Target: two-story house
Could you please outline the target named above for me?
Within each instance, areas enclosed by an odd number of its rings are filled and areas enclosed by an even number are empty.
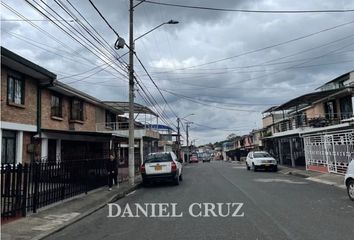
[[[354,152],[352,139],[353,133],[353,119],[354,75],[352,71],[334,79],[321,86],[317,91],[302,95],[278,106],[270,108],[263,113],[263,128],[266,129],[264,138],[266,149],[276,155],[282,164],[287,164],[293,166],[306,165],[306,169],[327,172],[344,173],[348,164],[350,152]]]
[[[1,47],[1,117],[0,115],[1,125],[0,137],[1,145],[1,163],[11,163],[30,162],[34,152],[33,137],[40,132],[39,123],[41,119],[38,113],[38,107],[40,103],[40,89],[51,84],[56,78],[55,74],[29,61],[10,51],[5,48]]]
[[[108,158],[109,153],[111,146],[111,141],[115,138],[109,133],[96,132],[96,123],[103,121],[108,123],[116,119],[118,114],[123,114],[122,112],[107,105],[95,98],[58,81],[54,81],[51,85],[46,88],[41,90],[41,107],[39,113],[41,121],[39,122],[41,131],[34,137],[40,141],[41,151],[41,159],[47,158],[47,161],[85,159],[93,159]]]
[[[56,75],[1,46],[1,147],[1,163],[18,163],[34,161],[42,161],[55,162],[59,160],[102,159],[107,158],[113,141],[116,137],[109,133],[96,132],[96,124],[103,121],[108,122],[115,121],[122,112],[103,103],[97,99],[60,82],[56,80]]]

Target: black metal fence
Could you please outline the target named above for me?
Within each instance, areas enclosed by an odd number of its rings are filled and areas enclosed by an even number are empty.
[[[56,163],[46,162],[42,162],[26,164],[1,164],[1,213],[2,219],[25,216],[28,211],[36,212],[38,208],[84,193],[96,188],[107,185],[106,159],[96,159],[94,160],[64,161]]]

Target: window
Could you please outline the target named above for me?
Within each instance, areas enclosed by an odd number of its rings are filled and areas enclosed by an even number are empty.
[[[115,126],[116,122],[116,115],[113,113],[107,110],[106,111],[105,117],[106,127],[112,128],[110,129],[114,129],[116,125]]]
[[[25,94],[24,93],[24,81],[20,76],[12,75],[10,76],[8,76],[8,102],[11,103],[19,104],[24,105],[24,98]]]
[[[71,120],[78,120],[83,121],[84,119],[84,115],[83,102],[77,99],[73,99],[71,102]]]
[[[270,154],[269,154],[266,152],[257,152],[253,154],[254,158],[264,158],[271,157]]]
[[[106,123],[112,123],[116,122],[116,115],[113,113],[107,110],[106,111]]]
[[[62,117],[62,101],[60,97],[55,95],[52,95],[51,100],[51,116],[60,117]]]
[[[2,133],[2,138],[1,157],[1,163],[8,163],[12,164],[16,163],[16,133],[15,131],[11,131],[3,130]]]

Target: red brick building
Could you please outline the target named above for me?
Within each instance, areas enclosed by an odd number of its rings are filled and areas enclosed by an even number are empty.
[[[118,110],[104,104],[99,100],[82,92],[72,88],[56,80],[56,75],[41,67],[2,47],[1,48],[1,133],[0,139],[1,143],[1,163],[12,163],[29,162],[33,160],[51,161],[96,158],[107,158],[113,137],[111,133],[96,132],[96,123],[116,121],[117,115],[123,113]]]

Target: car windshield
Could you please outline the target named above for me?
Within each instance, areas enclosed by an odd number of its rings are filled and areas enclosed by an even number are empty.
[[[267,158],[272,156],[268,153],[264,152],[257,152],[253,154],[253,157],[256,158]]]
[[[149,163],[162,162],[171,162],[172,160],[172,158],[170,154],[166,153],[161,153],[157,154],[153,154],[149,155],[145,161],[145,163]]]

